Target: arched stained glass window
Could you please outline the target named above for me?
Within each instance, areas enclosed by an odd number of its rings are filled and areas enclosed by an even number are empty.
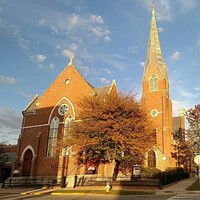
[[[74,119],[75,118],[71,115],[70,115],[65,119],[64,128],[64,137],[68,136],[67,135],[67,133],[71,123]]]
[[[151,75],[151,77],[149,79],[149,91],[154,91],[158,90],[158,78],[156,74],[155,74]]]
[[[63,138],[64,144],[67,140],[69,135],[68,134],[71,123],[74,121],[74,117],[72,115],[68,115],[66,119],[65,118],[64,129],[64,136]],[[62,156],[69,156],[71,154],[72,148],[73,147],[67,146],[62,150]]]
[[[56,155],[57,140],[58,132],[59,125],[59,121],[58,117],[54,117],[51,122],[49,130],[48,141],[47,153],[47,157],[51,157]]]

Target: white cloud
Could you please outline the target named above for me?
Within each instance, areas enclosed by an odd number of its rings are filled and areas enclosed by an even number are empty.
[[[108,56],[107,54],[107,56],[101,55],[100,58],[103,62],[109,66],[111,66],[115,67],[115,68],[120,70],[124,70],[132,65],[129,64],[131,63],[128,63],[125,57],[121,55],[117,54],[112,54]]]
[[[142,68],[146,67],[145,66],[145,62],[141,62],[139,63]]]
[[[1,19],[0,20],[0,27],[5,30],[8,34],[12,35],[12,36],[17,39],[16,40],[18,44],[18,46],[22,48],[22,50],[26,53],[29,48],[30,44],[30,41],[24,38],[24,36],[22,36],[21,31],[21,27],[14,24],[12,24],[8,23]]]
[[[200,87],[194,87],[193,89],[197,91],[200,91]]]
[[[103,29],[100,27],[91,27],[90,30],[97,36],[101,37],[103,34]]]
[[[41,54],[39,54],[35,56],[37,62],[42,63],[44,63],[47,58],[47,57]]]
[[[108,74],[112,74],[111,70],[104,68],[103,68],[99,71],[102,71],[104,74],[104,72]]]
[[[129,48],[128,46],[128,51],[135,54],[139,52],[139,50],[138,46],[130,46]]]
[[[0,83],[7,84],[15,84],[16,83],[16,79],[13,77],[6,76],[2,75],[0,75]]]
[[[181,96],[187,98],[192,98],[196,96],[196,95],[188,91],[181,89],[179,91]]]
[[[34,95],[21,90],[17,90],[17,94],[19,94],[19,95],[24,97],[30,101],[33,99]]]
[[[40,26],[44,25],[46,22],[47,21],[43,18],[39,20],[38,23]]]
[[[181,55],[179,51],[175,51],[177,52],[174,52],[171,58],[173,59],[171,60],[178,61],[180,59]]]
[[[96,15],[92,15],[91,13],[90,17],[92,22],[97,22],[95,23],[103,24],[104,22],[104,21],[102,17],[103,16]]]
[[[186,0],[182,1],[184,0],[179,0],[179,4],[180,6],[181,12],[185,14],[185,13],[189,12],[195,8],[199,2],[199,0]]]
[[[172,19],[172,14],[170,4],[170,0],[158,0],[160,1],[155,1],[155,5],[156,15],[158,21],[171,21]],[[143,5],[145,5],[147,9],[151,12],[152,8],[152,1],[147,0],[143,0]]]
[[[61,54],[66,57],[68,58],[73,55],[73,52],[69,50],[64,49],[64,50],[61,51]]]
[[[171,11],[170,2],[169,0],[159,0],[161,1],[156,1],[156,5],[157,17],[159,21],[170,21],[172,19],[172,15]]]
[[[78,49],[78,44],[74,43],[73,42],[70,46],[70,48],[73,52],[74,51]]]
[[[109,38],[110,32],[108,29],[98,26],[94,27],[90,27],[89,29],[92,33],[98,37],[103,37],[105,41],[110,41],[110,36]]]
[[[58,33],[59,30],[58,29],[55,25],[53,25],[49,28],[55,33]]]
[[[158,30],[158,32],[164,32],[164,29],[161,27],[159,27]]]
[[[49,69],[54,70],[55,68],[54,64],[52,63],[50,63],[49,68]]]
[[[106,84],[110,82],[109,80],[104,77],[100,78],[101,83],[106,83]]]
[[[196,84],[193,88],[194,90],[199,91],[200,91],[200,84]]]
[[[22,122],[22,117],[21,113],[15,111],[10,109],[0,109],[0,137],[2,141],[8,141],[8,143],[12,144],[16,144],[20,133],[20,130]]]
[[[56,34],[60,36],[64,36],[69,38],[72,42],[76,42],[72,38],[73,36],[73,38],[77,37],[84,41],[88,39],[88,35],[92,32],[94,36],[104,40],[106,42],[110,41],[111,37],[110,36],[110,32],[109,28],[105,25],[104,20],[102,16],[93,14],[89,14],[85,12],[71,13],[73,14],[59,12],[52,10],[51,15],[45,18],[41,18],[37,23],[41,26],[45,26],[52,31],[53,34]],[[52,17],[55,16],[57,17]]]
[[[78,25],[79,25],[80,20],[80,16],[74,13],[72,15],[68,17],[69,28],[71,29],[77,26]]]
[[[109,42],[110,41],[110,37],[109,36],[105,36],[104,39],[105,42]]]
[[[180,114],[180,109],[182,108],[186,110],[188,110],[190,107],[187,102],[180,101],[176,100],[172,100],[173,112],[173,116],[179,116]]]

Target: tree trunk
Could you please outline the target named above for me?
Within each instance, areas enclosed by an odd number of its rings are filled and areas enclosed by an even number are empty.
[[[118,175],[120,163],[121,162],[117,160],[116,159],[115,164],[113,175],[113,181],[116,181]]]

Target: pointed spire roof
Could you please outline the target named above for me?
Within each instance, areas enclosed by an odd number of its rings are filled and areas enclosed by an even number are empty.
[[[167,77],[166,65],[163,60],[162,55],[159,38],[157,26],[156,21],[156,14],[154,1],[153,0],[152,11],[152,16],[151,20],[149,37],[147,54],[146,63],[144,72],[143,77],[145,76],[147,69],[148,71],[149,65],[151,62],[155,63],[158,69],[162,75],[163,75],[166,79]]]

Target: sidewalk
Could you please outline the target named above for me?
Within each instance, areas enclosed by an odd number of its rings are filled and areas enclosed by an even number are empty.
[[[20,194],[24,195],[29,194],[37,195],[46,193],[50,193],[56,190],[58,188],[45,188],[47,187],[40,188],[20,187],[7,187],[5,188],[0,188],[0,194]]]
[[[193,184],[197,179],[198,181],[198,177],[194,177],[186,179],[169,185],[163,187],[163,189],[153,188],[144,188],[130,187],[126,187],[114,186],[113,190],[154,190],[156,195],[164,194],[168,194],[189,193],[196,193],[200,194],[200,191],[187,191],[186,188]],[[38,188],[40,189],[32,188],[17,188],[14,187],[10,188],[0,188],[0,193],[3,194],[31,194],[36,195],[48,193],[51,193],[56,190],[60,189],[60,187],[50,188]],[[64,188],[62,189],[66,190],[75,190],[94,189],[105,190],[105,186],[83,186],[85,187],[68,188],[70,187]]]
[[[160,189],[156,191],[156,194],[166,194],[173,193],[171,194],[186,193],[199,193],[200,195],[200,191],[187,191],[186,188],[187,188],[193,184],[194,182],[198,180],[198,177],[194,177],[186,179],[185,179],[175,183],[173,183],[169,185],[163,187],[163,189]]]

